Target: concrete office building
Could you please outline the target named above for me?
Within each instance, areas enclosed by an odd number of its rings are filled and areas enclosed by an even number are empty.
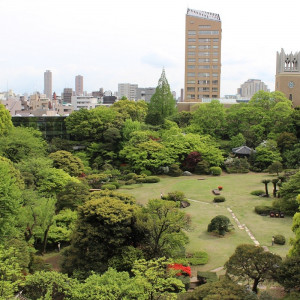
[[[277,52],[276,70],[275,87],[275,91],[280,91],[284,93],[286,97],[292,101],[293,107],[300,106],[300,65],[299,67],[300,61],[300,52],[286,54],[282,48],[281,53]]]
[[[80,96],[83,95],[83,76],[79,75],[78,74],[75,78],[75,94],[76,96]]]
[[[52,72],[50,70],[46,70],[46,72],[44,72],[44,94],[45,94],[47,98],[51,100],[52,98]]]
[[[73,95],[73,92],[72,88],[64,88],[63,95],[62,93],[63,102],[66,103],[71,103],[71,99]]]
[[[138,86],[137,84],[123,83],[119,83],[118,86],[118,97],[120,100],[123,96],[127,97],[130,100],[136,100],[137,98],[137,92]]]
[[[251,98],[255,93],[261,90],[269,92],[270,91],[265,83],[258,79],[248,79],[247,81],[242,84],[241,84],[240,88],[237,89],[237,94],[241,97]]]
[[[185,52],[185,78],[184,101],[189,102],[202,102],[202,98],[220,98],[221,54],[221,34],[222,36],[221,20],[219,14],[196,10],[188,9],[186,16],[186,29]]]
[[[150,87],[146,88],[137,88],[136,99],[139,100],[143,100],[147,102],[150,102],[151,98],[155,92],[156,90],[156,88],[154,87]]]

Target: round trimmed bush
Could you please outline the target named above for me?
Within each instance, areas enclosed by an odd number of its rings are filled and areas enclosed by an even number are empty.
[[[178,177],[182,175],[182,171],[179,167],[179,166],[175,164],[171,164],[169,167],[169,170],[168,175],[174,177]]]
[[[268,215],[273,209],[273,207],[271,206],[265,206],[261,205],[259,206],[255,206],[255,212],[260,215]]]
[[[215,196],[213,201],[216,203],[224,202],[225,201],[225,197],[221,196]]]
[[[156,183],[160,181],[160,178],[156,176],[149,176],[147,177],[142,179],[142,182],[145,183]]]
[[[286,242],[286,240],[284,236],[282,235],[275,235],[274,238],[274,242],[275,244],[284,245]]]
[[[142,175],[151,176],[152,174],[153,173],[149,170],[144,170],[139,173]]]
[[[131,185],[136,183],[137,182],[133,179],[129,179],[131,180],[127,180],[125,183],[125,185]]]
[[[222,169],[219,167],[211,167],[210,169],[210,173],[214,176],[220,176],[222,172]]]
[[[117,187],[113,184],[103,184],[101,187],[101,189],[115,190],[116,188]]]
[[[116,189],[119,189],[121,185],[119,182],[114,182],[116,181],[108,183],[116,186]]]
[[[261,195],[265,194],[265,191],[261,190],[255,190],[251,192],[251,195],[257,196],[261,196]]]

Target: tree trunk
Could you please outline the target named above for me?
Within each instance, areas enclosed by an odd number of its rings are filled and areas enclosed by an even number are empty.
[[[266,197],[269,197],[268,189],[268,185],[269,184],[265,183],[265,187]]]
[[[257,295],[258,291],[257,288],[259,281],[260,280],[256,278],[255,280],[254,278],[254,281],[252,291],[256,293]]]
[[[275,188],[277,187],[276,183],[273,183],[274,188],[273,189],[273,197],[276,198],[277,189]]]
[[[43,254],[46,253],[46,249],[47,243],[48,233],[51,225],[48,225],[47,228],[44,233],[43,246]]]

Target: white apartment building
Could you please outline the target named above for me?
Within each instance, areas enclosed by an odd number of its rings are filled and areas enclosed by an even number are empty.
[[[138,86],[137,84],[123,83],[119,83],[118,86],[118,98],[120,99],[124,96],[126,97],[130,100],[137,100],[137,92]]]
[[[98,103],[98,99],[92,96],[72,96],[71,99],[71,103],[75,111],[84,108],[89,110],[94,108],[100,105],[100,103]]]

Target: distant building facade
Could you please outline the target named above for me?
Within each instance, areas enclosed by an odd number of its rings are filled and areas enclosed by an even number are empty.
[[[80,96],[83,95],[83,76],[79,75],[78,74],[75,78],[75,94],[76,96]]]
[[[251,98],[254,94],[261,90],[269,92],[270,91],[265,83],[258,79],[248,79],[247,81],[242,84],[241,84],[240,88],[237,89],[237,94],[241,97]]]
[[[51,99],[52,95],[52,72],[50,70],[46,70],[44,73],[44,93],[48,99]]]
[[[123,96],[127,97],[130,100],[136,100],[137,98],[137,92],[138,86],[137,84],[123,83],[119,83],[118,86],[118,97],[120,100]]]
[[[156,88],[154,87],[150,87],[146,88],[137,88],[136,96],[136,100],[143,100],[147,102],[150,102],[151,98],[155,92],[156,90]]]
[[[98,106],[98,99],[92,96],[72,96],[71,99],[71,103],[74,109],[74,110],[87,109],[92,109]]]
[[[221,63],[221,39],[222,33],[221,20],[219,14],[196,10],[188,9],[186,16],[185,50],[185,78],[184,101],[189,102],[202,102],[202,98],[220,98]]]
[[[64,103],[71,103],[71,99],[73,95],[73,91],[72,88],[64,88],[63,94],[62,95],[62,99]]]
[[[281,53],[277,52],[276,71],[275,86],[275,90],[283,92],[288,99],[292,101],[293,107],[300,106],[300,52],[286,54],[282,48]]]

